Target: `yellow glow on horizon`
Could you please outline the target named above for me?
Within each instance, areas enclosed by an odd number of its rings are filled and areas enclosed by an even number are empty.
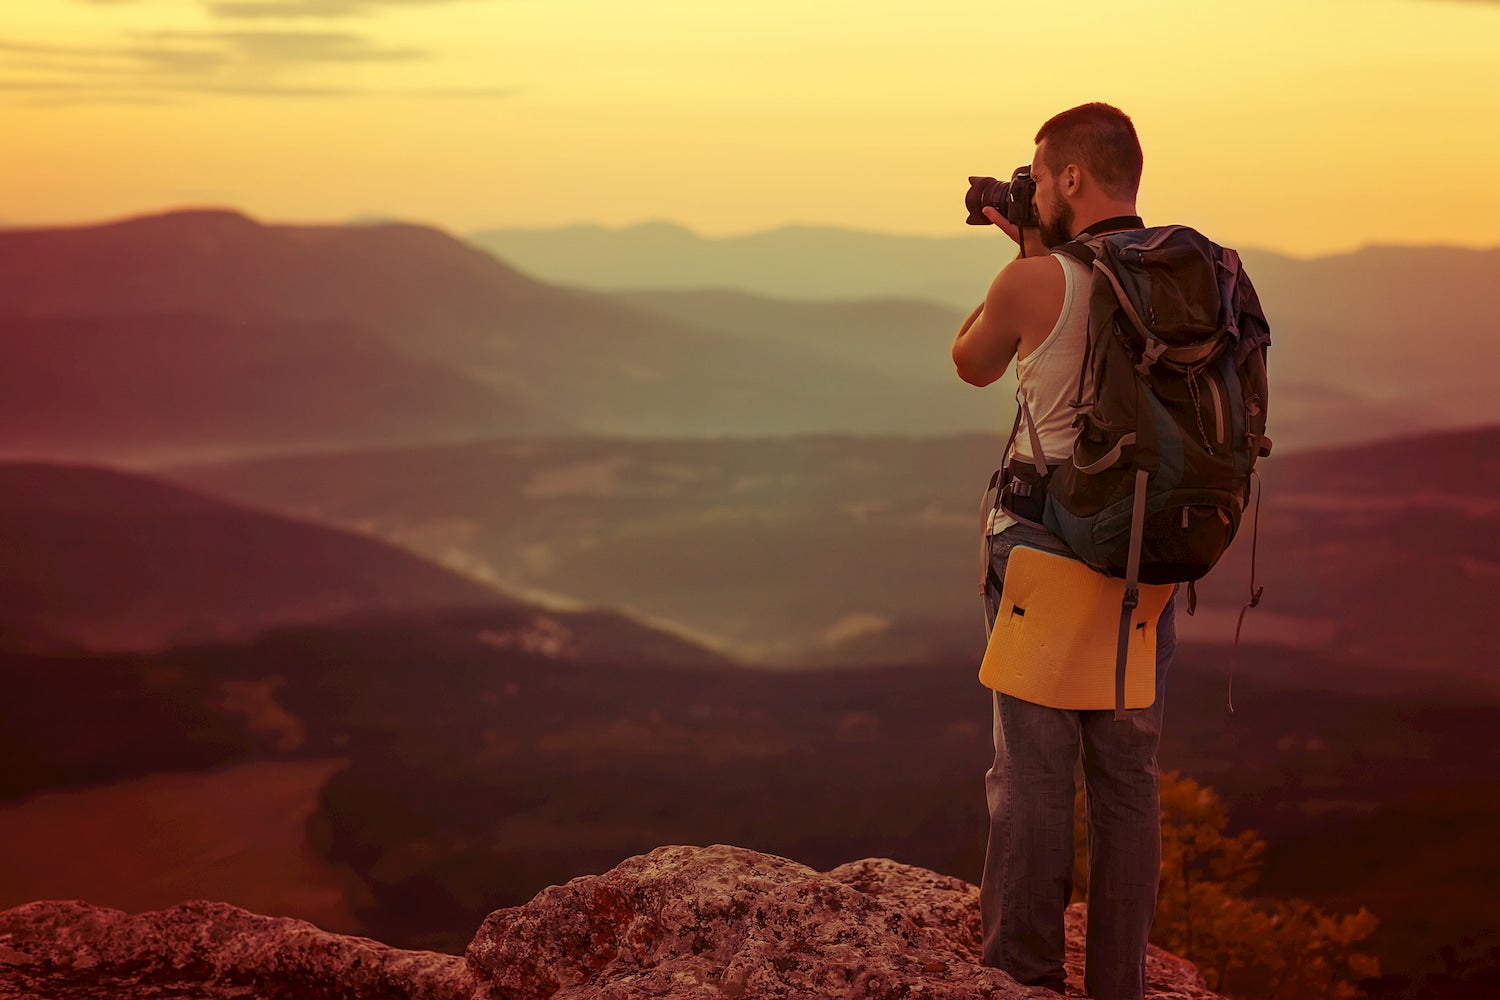
[[[1030,158],[1034,131],[1053,112],[1090,99],[1114,102],[1134,117],[1147,155],[1140,205],[1149,221],[1188,221],[1227,243],[1309,256],[1377,243],[1500,245],[1500,87],[1500,4],[1442,0],[1267,0],[1261,3],[1166,0],[1124,8],[1094,0],[1065,5],[829,0],[727,0],[707,6],[680,0],[472,0],[377,7],[356,17],[216,20],[195,0],[104,4],[39,0],[9,14],[0,39],[0,84],[70,78],[67,55],[39,55],[16,47],[216,46],[219,32],[349,35],[380,57],[247,62],[226,67],[221,83],[358,90],[341,98],[150,92],[157,104],[101,103],[72,106],[34,90],[0,89],[0,124],[8,138],[0,221],[85,221],[189,204],[231,204],[264,219],[327,221],[374,213],[432,222],[450,229],[674,220],[706,234],[746,233],[795,222],[936,235],[965,235],[961,200],[968,173],[1004,174]],[[129,74],[117,73],[123,99],[142,100]]]

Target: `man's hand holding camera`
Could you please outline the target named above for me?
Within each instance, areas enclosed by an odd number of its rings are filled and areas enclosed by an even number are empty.
[[[1060,314],[1064,297],[1063,272],[1045,259],[1049,252],[1041,233],[1041,219],[1035,203],[1036,184],[1029,165],[1017,169],[1009,182],[989,177],[970,177],[970,188],[966,196],[969,225],[996,225],[1020,247],[1018,259],[1005,265],[992,282],[985,299],[965,321],[953,343],[952,356],[960,378],[978,387],[998,380],[1026,345],[1028,351],[1042,341]]]
[[[970,188],[966,196],[967,224],[982,225],[987,221],[1001,228],[1020,247],[1020,256],[1035,256],[1048,252],[1040,237],[1040,220],[1034,201],[1036,182],[1032,177],[1030,165],[1015,169],[1010,181],[1000,181],[991,177],[970,176]]]
[[[1040,253],[1047,253],[1047,248],[1041,240],[1041,230],[1034,226],[1020,226],[1005,217],[998,208],[987,205],[982,210],[985,218],[998,225],[1020,248],[1020,256],[1036,256]]]
[[[1003,230],[1020,248],[1019,256],[1038,256],[1047,250],[1041,241],[1039,228],[1030,226],[1020,227],[1013,223],[994,207],[986,205],[981,210],[985,218]]]

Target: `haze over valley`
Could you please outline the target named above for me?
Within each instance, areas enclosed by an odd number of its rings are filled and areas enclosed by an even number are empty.
[[[880,855],[978,880],[990,701],[975,677],[984,635],[978,594],[978,503],[1010,425],[1013,378],[981,391],[957,381],[947,351],[965,312],[959,278],[982,294],[996,245],[795,229],[718,242],[663,228],[457,237],[413,224],[266,225],[231,210],[197,210],[63,229],[0,229],[0,679],[0,849],[29,863],[0,877],[0,908],[55,893],[128,908],[157,907],[197,892],[412,947],[457,948],[487,911],[663,843],[731,842],[825,867]],[[1162,761],[1222,793],[1236,829],[1258,828],[1271,844],[1262,892],[1380,916],[1376,948],[1389,970],[1434,971],[1437,949],[1500,927],[1489,847],[1500,834],[1493,727],[1500,721],[1500,625],[1486,612],[1500,597],[1500,406],[1488,384],[1500,350],[1485,297],[1500,277],[1500,252],[1404,247],[1305,261],[1246,251],[1272,324],[1271,458],[1262,463],[1263,505],[1184,615]],[[1264,600],[1246,616],[1231,687],[1230,644],[1251,583],[1251,545]],[[173,838],[153,844],[152,815],[173,816]],[[121,871],[96,862],[106,847],[135,860]],[[98,816],[120,819],[101,846]]]

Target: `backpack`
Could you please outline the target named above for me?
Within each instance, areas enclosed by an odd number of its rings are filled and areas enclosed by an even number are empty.
[[[1116,717],[1122,717],[1125,655],[1139,583],[1189,583],[1189,614],[1197,602],[1191,586],[1214,566],[1232,541],[1248,503],[1256,459],[1268,456],[1266,347],[1270,344],[1269,327],[1255,291],[1234,250],[1218,246],[1189,227],[1167,226],[1091,236],[1086,233],[1058,249],[1091,268],[1088,341],[1073,406],[1078,430],[1070,460],[1047,470],[1029,413],[1018,414],[1028,425],[1039,479],[1046,481],[1042,522],[1095,571],[1126,579],[1117,667]],[[1259,601],[1252,570],[1251,607]]]

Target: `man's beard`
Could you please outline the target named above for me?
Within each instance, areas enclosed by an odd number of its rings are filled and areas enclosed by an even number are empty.
[[[1071,204],[1060,198],[1054,204],[1055,216],[1051,222],[1042,221],[1040,228],[1040,236],[1045,246],[1051,249],[1070,242],[1073,236],[1074,213]]]

